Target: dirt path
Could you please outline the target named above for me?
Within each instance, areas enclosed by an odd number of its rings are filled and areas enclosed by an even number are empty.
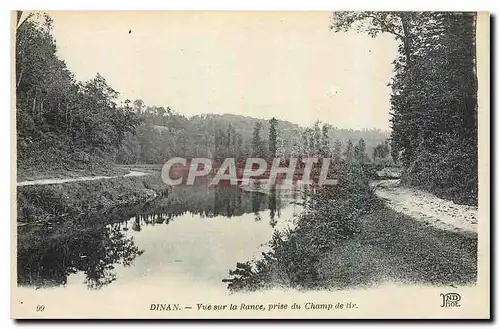
[[[323,285],[327,287],[349,287],[370,286],[388,283],[418,285],[448,286],[455,287],[477,283],[477,223],[477,207],[455,204],[450,201],[439,198],[432,194],[399,185],[399,180],[385,180],[372,183],[376,188],[376,195],[385,200],[387,206],[360,217],[360,232],[351,238],[339,240],[334,247],[319,260],[317,265],[318,275],[324,280]]]
[[[142,172],[138,171],[133,171],[133,170],[128,173],[122,176],[89,176],[85,177],[67,178],[39,179],[41,180],[27,181],[17,182],[17,186],[41,185],[56,184],[61,184],[70,182],[83,181],[87,181],[103,179],[111,179],[121,177],[129,177],[149,175],[149,173]]]
[[[467,232],[477,233],[477,207],[464,205],[459,205],[447,200],[441,199],[430,193],[402,186],[400,186],[399,180],[385,180],[372,183],[376,188],[376,195],[385,200],[387,205],[395,211],[409,216],[417,220],[433,226],[437,228],[450,231]]]

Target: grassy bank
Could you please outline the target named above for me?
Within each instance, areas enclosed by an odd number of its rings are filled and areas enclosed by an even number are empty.
[[[348,168],[344,167],[337,168],[339,180],[338,185],[332,185],[309,189],[307,200],[304,205],[304,211],[299,217],[295,228],[286,232],[275,232],[273,238],[270,242],[271,251],[263,254],[263,258],[253,264],[249,262],[236,264],[236,269],[230,272],[231,278],[225,280],[230,290],[256,290],[276,286],[281,286],[299,288],[310,288],[319,284],[317,265],[321,256],[333,248],[336,242],[351,238],[360,232],[360,217],[381,205],[369,185],[369,177],[359,165]]]
[[[23,186],[17,187],[17,200],[18,222],[30,222],[42,220],[62,219],[67,216],[91,215],[96,212],[101,212],[114,207],[149,201],[165,193],[166,187],[159,176],[159,172],[148,176],[130,177],[124,177],[86,181],[72,182],[61,184]]]
[[[71,178],[83,177],[102,176],[118,176],[127,174],[129,171],[128,169],[115,166],[109,166],[105,167],[81,168],[82,169],[72,168],[67,169],[63,168],[52,168],[48,167],[43,169],[30,167],[28,168],[24,168],[18,167],[16,175],[18,182],[25,181],[29,181],[42,179]]]
[[[302,289],[338,289],[374,285],[385,282],[440,285],[458,285],[475,283],[477,274],[477,237],[436,229],[426,223],[416,221],[411,218],[388,209],[374,194],[361,168],[350,168],[338,185],[318,189],[311,194],[304,211],[299,217],[295,228],[286,232],[276,232],[269,244],[272,251],[264,253],[259,261],[237,263],[235,269],[230,271],[230,277],[224,281],[228,283],[228,288],[232,291],[258,290],[279,287]]]

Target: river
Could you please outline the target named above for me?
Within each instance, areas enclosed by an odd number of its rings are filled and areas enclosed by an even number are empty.
[[[234,268],[237,262],[255,260],[268,249],[267,244],[276,229],[281,231],[294,226],[294,216],[301,211],[299,191],[283,192],[278,188],[258,192],[244,191],[236,186],[178,186],[167,196],[145,204],[116,209],[90,217],[67,218],[57,223],[37,223],[18,227],[18,284],[34,288],[83,286],[93,289],[101,290],[114,285],[170,286],[175,287],[186,286],[225,291],[227,287],[222,280],[228,277],[228,271]]]

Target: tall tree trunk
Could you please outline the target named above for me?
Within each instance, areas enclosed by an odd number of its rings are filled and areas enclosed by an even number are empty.
[[[411,36],[409,30],[409,24],[407,14],[407,13],[402,12],[404,13],[399,14],[399,18],[400,18],[403,30],[403,44],[406,60],[406,64],[408,68],[411,64]]]

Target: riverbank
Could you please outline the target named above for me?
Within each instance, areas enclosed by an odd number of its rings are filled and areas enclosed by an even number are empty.
[[[351,174],[336,187],[329,187],[329,190],[319,190],[311,194],[311,200],[306,205],[306,210],[299,216],[296,228],[287,232],[281,233],[276,232],[269,244],[271,251],[263,254],[262,259],[252,262],[237,263],[235,269],[229,272],[230,278],[224,280],[231,291],[243,291],[264,290],[276,288],[290,288],[300,290],[366,288],[388,283],[442,286],[472,285],[476,283],[477,275],[477,234],[456,230],[445,230],[433,226],[430,222],[418,220],[394,210],[375,194],[375,189],[359,173],[355,176]]]
[[[148,175],[135,175],[118,177],[111,179],[78,180],[65,182],[60,184],[46,184],[17,186],[17,223],[39,221],[60,220],[67,216],[91,215],[96,212],[101,212],[115,207],[150,201],[166,193],[167,190],[158,173],[152,173]]]
[[[281,236],[276,236],[271,243],[273,251],[265,255],[263,259],[254,263],[238,263],[236,269],[230,274],[234,277],[227,281],[231,291],[249,291],[279,288],[291,288],[301,290],[332,290],[360,288],[364,289],[389,283],[410,285],[455,286],[474,285],[477,279],[477,238],[458,233],[438,229],[387,208],[383,208],[359,217],[359,231],[348,238],[340,238],[318,232],[316,238],[322,244],[304,245],[310,239],[300,231]]]

